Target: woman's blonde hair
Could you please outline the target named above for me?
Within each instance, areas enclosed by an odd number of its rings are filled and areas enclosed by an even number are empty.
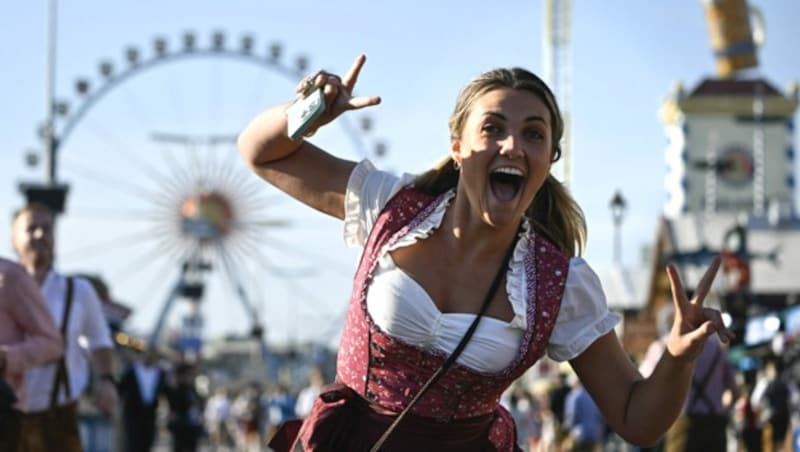
[[[548,239],[561,251],[570,256],[579,255],[584,251],[587,235],[585,219],[580,207],[567,190],[555,177],[549,174],[525,214],[530,221],[534,231]],[[522,68],[502,68],[485,72],[468,83],[461,91],[457,99],[454,111],[449,120],[451,140],[460,139],[462,130],[475,101],[487,92],[502,88],[525,90],[534,94],[542,100],[548,108],[551,117],[552,161],[557,161],[561,155],[559,143],[563,134],[564,125],[560,110],[553,94],[544,82],[534,74]],[[459,178],[459,172],[452,157],[448,156],[437,163],[433,168],[422,174],[415,180],[415,188],[435,196],[456,186]]]

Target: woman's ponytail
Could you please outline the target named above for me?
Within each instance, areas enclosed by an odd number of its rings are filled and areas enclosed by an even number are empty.
[[[587,238],[587,230],[584,215],[580,207],[563,184],[552,175],[548,176],[527,210],[526,215],[531,222],[534,231],[553,243],[559,250],[569,256],[581,255],[584,250]]]

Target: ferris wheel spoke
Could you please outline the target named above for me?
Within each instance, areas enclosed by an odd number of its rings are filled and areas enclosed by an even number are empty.
[[[236,219],[236,223],[246,224],[252,222],[257,222],[276,219],[277,214],[273,215],[274,208],[286,201],[287,198],[283,195],[273,195],[255,194],[249,197],[239,194],[239,192],[231,192],[236,194],[236,208],[241,212],[247,212]],[[287,217],[288,213],[284,213],[280,216]]]
[[[185,190],[192,187],[191,186],[193,182],[188,171],[181,165],[178,162],[175,158],[170,147],[165,146],[161,155],[168,168],[170,173],[174,176],[176,185]],[[151,134],[151,135],[156,141],[155,134]]]
[[[169,99],[174,117],[175,124],[185,124],[187,123],[184,105],[184,99],[182,95],[182,87],[186,84],[182,83],[178,83],[175,77],[176,73],[170,71],[167,75],[167,79],[164,86],[167,91],[163,97],[165,99]]]
[[[294,225],[289,219],[280,219],[271,218],[267,219],[238,220],[233,223],[233,229],[248,229],[252,228],[256,229],[267,228],[287,228]]]
[[[242,104],[248,107],[244,111],[242,117],[253,117],[258,112],[264,110],[267,103],[264,98],[264,94],[268,90],[264,88],[267,84],[267,71],[257,71],[253,82],[253,86],[250,91],[250,94]],[[292,93],[287,88],[287,93]]]
[[[223,153],[219,150],[220,144],[226,137],[220,136],[211,136],[207,137],[206,144],[205,172],[207,178],[211,181],[217,182],[219,181],[218,172],[220,164],[218,155]],[[232,136],[227,139],[236,140]]]
[[[136,152],[131,150],[124,140],[118,138],[108,131],[98,126],[97,124],[90,122],[90,130],[99,138],[103,141],[109,144],[105,149],[114,152],[116,156],[122,157],[138,169],[145,175],[160,186],[164,188],[174,186],[174,182],[168,177],[162,173],[153,165],[143,159],[136,157]]]
[[[260,250],[262,246],[266,246],[281,251],[286,254],[296,257],[306,259],[312,262],[319,263],[320,267],[334,272],[348,278],[352,278],[353,274],[349,269],[351,265],[343,263],[322,254],[307,251],[299,247],[287,245],[283,242],[267,236],[263,234],[263,230],[252,228],[239,230],[240,233],[235,238],[238,244],[248,249]]]
[[[314,266],[301,267],[294,269],[289,269],[283,268],[277,265],[269,258],[268,258],[258,246],[249,245],[244,242],[232,242],[230,246],[236,252],[243,256],[250,259],[254,259],[261,267],[272,275],[284,278],[305,277],[313,276],[317,274],[317,270]]]
[[[239,282],[245,289],[245,283],[250,283],[248,288],[251,289],[247,293],[253,295],[252,302],[254,306],[258,305],[258,311],[263,313],[264,302],[258,282],[265,279],[254,259],[235,246],[227,244],[224,247],[231,263],[231,267],[239,277]]]
[[[125,98],[126,102],[128,105],[127,111],[131,112],[143,129],[141,130],[152,130],[153,121],[145,112],[141,105],[137,100],[140,96],[134,94],[133,89],[130,85],[126,85],[126,89],[124,89],[122,94]]]
[[[228,158],[222,158],[222,163],[215,166],[213,177],[221,184],[226,187],[231,187],[232,173],[237,170],[236,165],[238,161],[238,152],[230,152],[225,156]]]
[[[330,229],[332,225],[323,221],[316,220],[300,219],[302,220],[283,218],[276,218],[272,216],[266,216],[266,218],[256,218],[237,221],[234,225],[234,231],[241,233],[256,234],[269,233],[277,229],[284,230],[290,227],[292,230],[315,231],[326,231]]]
[[[232,171],[229,171],[225,180],[226,185],[232,189],[242,193],[246,198],[252,195],[248,192],[244,192],[243,188],[244,190],[250,188],[249,183],[249,179],[251,175],[247,172],[236,168],[232,168]]]
[[[214,60],[209,60],[210,70],[206,71],[210,81],[208,85],[207,102],[207,116],[208,122],[206,130],[218,132],[215,129],[220,123],[219,119],[223,103],[221,102],[222,96],[221,90],[222,86],[220,79],[220,65]]]
[[[113,222],[111,221],[161,222],[169,219],[168,212],[157,212],[153,210],[138,209],[126,208],[128,209],[118,208],[88,207],[83,206],[74,206],[70,208],[71,217],[81,220],[87,220],[87,219]]]
[[[330,313],[325,312],[325,308],[330,308],[332,304],[330,301],[322,300],[313,293],[313,291],[307,289],[300,284],[297,284],[293,279],[287,279],[285,282],[292,292],[299,293],[302,299],[311,301],[311,304],[303,303],[298,303],[300,309],[304,310],[306,316],[319,319],[328,318]]]
[[[140,290],[136,295],[135,301],[137,310],[144,312],[153,300],[165,292],[163,289],[174,282],[175,278],[176,269],[180,267],[174,263],[179,262],[188,257],[189,253],[188,251],[181,255],[182,259],[168,260],[162,264],[150,279],[148,284],[140,286]]]
[[[217,180],[225,186],[239,188],[245,185],[246,181],[252,176],[251,172],[246,168],[244,164],[240,159],[237,147],[233,144],[228,152],[224,151],[220,154],[223,155],[221,164],[217,165],[217,170],[214,174]]]
[[[241,283],[241,281],[237,276],[237,269],[234,269],[232,260],[230,256],[222,242],[217,242],[216,250],[220,260],[223,265],[225,274],[229,283],[234,290],[243,306],[246,313],[254,323],[260,325],[261,323],[259,314]]]
[[[207,182],[203,174],[203,165],[201,157],[199,154],[198,145],[195,143],[191,143],[186,146],[187,152],[190,160],[189,175],[190,179],[197,182],[201,185],[203,185]]]
[[[126,281],[140,271],[147,268],[148,264],[163,258],[172,265],[178,266],[179,264],[176,258],[189,248],[190,244],[183,244],[178,241],[173,241],[163,238],[144,249],[144,253],[138,256],[131,256],[133,259],[126,259],[126,265],[122,266],[110,275],[117,281],[121,283]]]
[[[354,273],[343,269],[350,268],[350,264],[343,263],[322,254],[311,252],[298,247],[292,247],[266,236],[260,236],[255,244],[262,244],[283,252],[303,257],[312,261],[325,264],[325,268],[340,274],[345,275],[350,278]],[[256,241],[256,238],[248,237],[252,240]]]
[[[178,174],[184,186],[188,185],[191,190],[195,184],[203,185],[206,181],[206,176],[203,169],[204,167],[203,160],[198,149],[200,145],[198,138],[187,134],[157,131],[149,133],[152,140],[162,144],[176,145],[183,147],[187,165],[182,165],[173,154],[173,152],[166,152],[162,153],[163,156],[173,173]]]
[[[259,183],[252,181],[247,181],[247,183],[242,185],[236,193],[240,193],[239,198],[243,204],[252,208],[257,207],[265,207],[279,204],[287,200],[288,196],[283,194],[275,195],[265,195],[264,190],[266,187]]]
[[[60,257],[77,259],[81,259],[89,257],[94,257],[98,255],[107,255],[128,248],[135,246],[140,246],[144,241],[152,239],[158,235],[153,232],[157,232],[157,228],[150,228],[144,231],[137,231],[133,233],[125,234],[117,236],[111,239],[100,241],[94,241],[87,245],[72,249],[62,253]]]
[[[205,172],[208,179],[217,183],[221,182],[220,169],[226,161],[231,161],[235,162],[238,158],[238,152],[231,152],[235,150],[236,136],[232,134],[228,135],[210,135],[207,139],[206,167]]]
[[[113,174],[104,173],[99,170],[95,170],[73,160],[66,160],[69,169],[85,179],[90,180],[105,188],[111,188],[149,203],[156,202],[156,203],[165,204],[165,195],[154,192],[135,183],[121,178],[115,178]]]

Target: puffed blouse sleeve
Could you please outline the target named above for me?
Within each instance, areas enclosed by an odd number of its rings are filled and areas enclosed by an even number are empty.
[[[566,284],[559,313],[547,347],[547,353],[549,357],[557,361],[566,361],[577,357],[597,339],[612,330],[620,320],[620,316],[609,311],[604,293],[599,278],[584,259],[575,256],[570,261]]]
[[[415,175],[405,174],[398,176],[388,172],[379,170],[368,160],[364,159],[355,166],[350,175],[345,196],[344,240],[347,247],[363,247],[378,216],[388,201],[405,186],[413,182]]]

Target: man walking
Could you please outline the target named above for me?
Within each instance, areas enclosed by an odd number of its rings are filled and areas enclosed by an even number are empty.
[[[88,353],[95,378],[93,383],[95,404],[101,412],[110,415],[116,404],[116,395],[112,370],[112,342],[108,325],[103,315],[99,299],[89,282],[80,278],[67,278],[53,269],[54,253],[54,214],[45,205],[29,204],[15,213],[12,226],[12,243],[20,262],[39,285],[52,316],[63,337],[65,349],[64,357],[56,363],[44,365],[27,370],[25,375],[26,395],[19,452],[38,452],[51,451],[78,452],[82,450],[78,421],[77,400],[86,388],[90,378],[90,369],[86,354],[79,343],[78,337],[86,338]]]

